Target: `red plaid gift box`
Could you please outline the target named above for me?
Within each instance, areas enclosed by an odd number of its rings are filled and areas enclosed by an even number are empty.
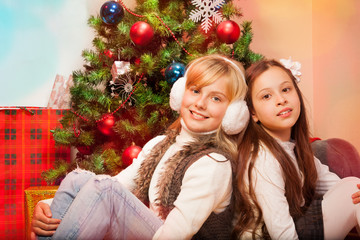
[[[0,239],[25,239],[25,223],[24,190],[31,186],[47,185],[41,178],[41,173],[46,170],[52,167],[53,162],[57,159],[70,160],[70,148],[55,148],[55,143],[51,132],[50,131],[61,124],[57,121],[62,117],[66,110],[53,109],[29,107],[27,108],[9,108],[0,107],[0,169],[1,173],[0,178]]]

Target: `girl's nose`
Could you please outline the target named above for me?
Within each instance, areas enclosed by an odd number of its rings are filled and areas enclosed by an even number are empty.
[[[285,97],[281,95],[278,95],[277,100],[277,105],[283,105],[287,103],[287,101]]]
[[[195,106],[200,109],[206,109],[206,98],[202,96],[199,96],[196,102],[195,101]]]

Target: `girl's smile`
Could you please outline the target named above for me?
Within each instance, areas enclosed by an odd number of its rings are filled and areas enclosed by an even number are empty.
[[[199,120],[203,119],[207,119],[208,117],[201,115],[203,114],[198,113],[195,111],[190,110],[191,113],[194,118],[195,119]]]
[[[288,108],[286,108],[284,109],[278,113],[278,116],[284,117],[285,118],[289,116],[290,116],[292,109]]]

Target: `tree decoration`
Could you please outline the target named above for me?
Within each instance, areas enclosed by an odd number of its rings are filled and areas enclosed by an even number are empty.
[[[185,65],[181,63],[175,62],[174,62],[167,67],[165,71],[165,78],[168,83],[172,84],[179,78],[183,76],[184,76],[185,72]]]
[[[103,66],[106,67],[110,66],[115,59],[116,61],[117,56],[116,55],[112,50],[106,49],[108,50],[104,50],[99,56],[100,61],[104,62],[103,63]]]
[[[115,119],[113,115],[111,114],[105,114],[102,118],[102,120],[97,123],[98,130],[103,134],[107,136],[109,136],[113,134],[114,133],[113,128],[113,127],[115,123]]]
[[[134,88],[133,83],[134,82],[131,77],[129,73],[128,72],[118,77],[117,79],[110,81],[111,95],[113,97],[121,97],[122,101],[124,101],[129,98],[128,102],[131,107],[133,101],[135,101],[135,99],[131,96],[130,95],[132,92]]]
[[[218,11],[220,8],[225,2],[225,0],[192,0],[191,3],[197,7],[197,9],[190,12],[190,16],[188,17],[193,21],[198,23],[201,19],[201,26],[205,33],[207,33],[210,29],[212,25],[212,21],[213,21],[217,24],[221,22],[223,19],[222,14]]]
[[[113,51],[109,50],[104,50],[104,55],[107,56],[107,57],[113,59],[111,58],[115,58],[115,53],[114,55]]]
[[[218,37],[220,41],[225,42],[223,43],[231,44],[237,41],[240,35],[240,28],[237,23],[231,20],[226,20],[228,21],[221,22],[218,26],[216,30],[217,37]]]
[[[141,62],[141,59],[138,57],[132,57],[130,60],[130,64],[132,64],[136,66],[139,66]]]
[[[130,62],[122,61],[115,61],[112,66],[111,71],[113,81],[119,76],[129,72],[130,70]]]
[[[151,26],[147,23],[142,21],[137,21],[139,22],[134,23],[130,30],[130,37],[133,42],[137,45],[142,46],[146,46],[152,39],[154,35],[154,32]]]
[[[137,158],[138,154],[142,151],[142,148],[138,146],[137,147],[133,141],[132,144],[132,145],[124,150],[123,155],[122,153],[122,158],[123,166],[124,168],[132,164],[134,158]]]
[[[89,155],[93,152],[93,148],[92,150],[91,146],[80,145],[76,147],[79,152],[80,153],[84,155]]]
[[[102,6],[100,10],[100,15],[103,22],[109,25],[116,25],[121,21],[124,16],[124,11],[122,7],[118,2],[112,1],[106,1]]]

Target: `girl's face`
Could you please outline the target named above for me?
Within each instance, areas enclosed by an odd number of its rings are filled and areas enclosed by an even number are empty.
[[[230,102],[226,94],[227,78],[220,78],[213,83],[209,85],[199,88],[195,85],[190,87],[185,90],[180,112],[181,116],[187,127],[190,131],[197,132],[207,132],[215,130],[219,127],[225,114],[227,108]]]
[[[253,87],[251,93],[254,110],[252,113],[252,117],[255,122],[259,121],[264,129],[272,136],[283,141],[287,141],[290,140],[292,126],[295,124],[300,114],[300,100],[295,88],[293,82],[286,72],[278,67],[271,67],[254,80]]]

